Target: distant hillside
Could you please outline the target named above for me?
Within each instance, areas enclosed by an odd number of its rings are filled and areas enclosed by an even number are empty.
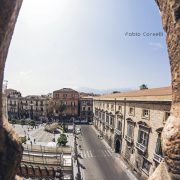
[[[116,91],[121,92],[125,92],[134,90],[135,89],[127,88],[119,88],[105,89],[96,89],[85,87],[82,87],[75,89],[80,92],[90,93],[99,94],[107,94],[112,93]]]

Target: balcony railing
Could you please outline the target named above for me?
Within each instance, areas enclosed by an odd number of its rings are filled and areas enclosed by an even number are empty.
[[[134,142],[132,141],[134,140],[130,137],[126,135],[125,136],[125,140],[129,142],[130,143]]]
[[[137,142],[136,143],[136,148],[137,148],[144,153],[146,152],[147,148],[147,147]]]
[[[114,126],[113,125],[109,125],[110,129],[114,129]]]
[[[115,133],[119,135],[121,135],[121,131],[119,129],[115,128]]]
[[[162,161],[163,157],[162,156],[155,153],[154,156],[154,158],[153,158],[156,162],[160,163]]]
[[[107,122],[104,123],[106,124],[104,125],[109,126],[109,123]]]

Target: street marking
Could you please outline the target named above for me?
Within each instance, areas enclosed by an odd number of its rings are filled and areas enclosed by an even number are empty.
[[[112,154],[110,150],[108,149],[107,151],[110,155],[111,157]]]
[[[102,150],[102,153],[101,154],[106,157],[107,156],[106,152]]]
[[[82,157],[85,158],[86,158],[86,154],[85,151],[82,151]]]
[[[105,156],[110,156],[110,155],[107,150],[104,150],[104,153],[107,155]]]
[[[91,157],[90,156],[89,151],[86,151],[87,155],[87,158]]]
[[[89,151],[90,156],[93,157],[93,155],[91,151]]]

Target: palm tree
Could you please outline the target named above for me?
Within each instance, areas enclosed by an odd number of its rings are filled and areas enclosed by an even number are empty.
[[[140,86],[140,90],[148,89],[148,86],[145,84],[143,84]]]

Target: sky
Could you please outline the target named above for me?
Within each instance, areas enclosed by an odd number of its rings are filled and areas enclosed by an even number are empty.
[[[45,94],[64,87],[68,87],[78,89],[82,87],[87,87],[97,89],[127,88],[136,89],[142,84],[146,84],[149,88],[169,86],[171,81],[169,61],[166,44],[166,35],[162,27],[159,9],[153,0],[133,0],[50,0],[24,0],[18,19],[10,47],[7,60],[4,79],[8,81],[8,88],[12,88],[22,92],[23,95],[41,94]],[[164,36],[143,36],[144,31],[146,33],[155,33],[162,32]],[[140,36],[133,36],[132,33],[140,33]]]

